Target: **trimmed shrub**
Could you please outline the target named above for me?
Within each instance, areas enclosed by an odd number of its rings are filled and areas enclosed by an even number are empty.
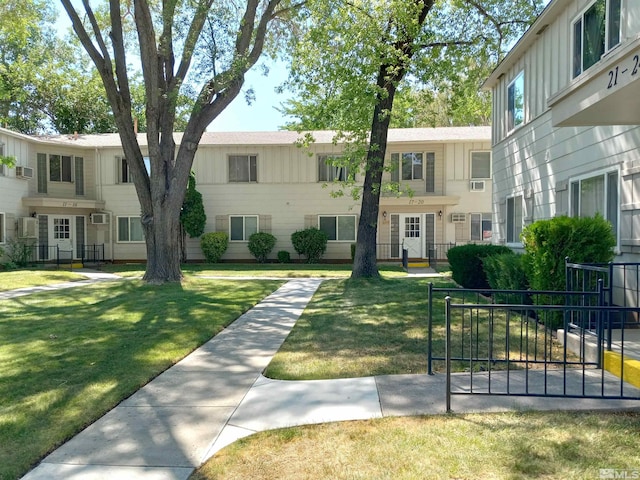
[[[489,289],[490,287],[483,266],[483,259],[490,256],[496,255],[513,253],[508,247],[504,246],[485,244],[469,244],[460,246],[452,247],[447,253],[449,265],[450,265],[453,279],[459,284],[466,288],[483,289]]]
[[[248,248],[250,252],[256,259],[259,263],[263,263],[266,261],[269,254],[276,244],[276,237],[270,233],[264,232],[256,232],[249,236]]]
[[[570,217],[564,216],[538,221],[524,228],[522,234],[522,240],[528,258],[526,262],[528,276],[530,285],[533,290],[557,290],[564,291],[566,287],[565,258],[569,257],[572,262],[583,263],[606,263],[613,259],[616,240],[610,225],[601,215],[594,217]]]
[[[512,252],[502,254],[489,256],[482,259],[483,266],[489,286],[493,289],[498,290],[527,290],[529,286],[526,274],[525,263],[526,256]],[[512,296],[505,294],[495,294],[494,298],[497,303],[518,303],[531,304],[531,300],[529,295]]]
[[[282,250],[277,252],[277,257],[279,262],[282,263],[290,263],[290,254],[288,251]]]
[[[317,263],[326,250],[328,239],[326,233],[314,227],[294,232],[291,236],[292,243],[295,250],[299,255],[304,255],[307,259],[307,263]]]
[[[227,232],[210,232],[202,235],[201,238],[200,245],[207,262],[212,263],[217,263],[225,252],[227,250],[229,241]]]

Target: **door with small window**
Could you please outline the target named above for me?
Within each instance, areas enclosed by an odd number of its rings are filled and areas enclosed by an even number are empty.
[[[63,260],[65,259],[70,260],[76,258],[75,250],[74,246],[75,228],[73,217],[67,216],[55,216],[51,215],[49,218],[49,245],[58,247],[60,254],[60,259]]]
[[[401,215],[400,224],[403,248],[407,250],[409,258],[423,258],[423,251],[422,247],[423,243],[423,220],[421,215]]]

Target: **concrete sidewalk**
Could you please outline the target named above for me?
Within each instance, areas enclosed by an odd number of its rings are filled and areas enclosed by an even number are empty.
[[[395,375],[348,379],[295,382],[266,379],[261,373],[275,354],[320,284],[322,279],[292,279],[211,340],[148,384],[52,453],[23,478],[27,480],[78,479],[186,480],[194,469],[222,448],[238,439],[260,431],[289,426],[337,421],[424,414],[440,414],[445,412],[445,377],[441,375]],[[557,397],[454,396],[453,410],[460,413],[514,410],[601,409],[640,408],[640,402],[629,400],[571,400],[559,402]],[[468,390],[469,375],[459,373],[453,380],[454,391],[462,393]],[[499,379],[493,374],[492,385],[500,385]],[[482,375],[474,375],[481,385]]]

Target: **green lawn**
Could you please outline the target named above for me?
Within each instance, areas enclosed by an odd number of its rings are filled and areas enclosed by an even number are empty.
[[[148,286],[139,281],[113,282],[27,296],[0,302],[0,479],[11,479],[19,476],[47,453],[96,419],[157,375],[213,336],[280,285],[281,281],[212,281],[190,277],[181,284]]]
[[[62,270],[19,270],[15,271],[0,271],[0,291],[5,291],[22,288],[68,282],[86,280],[86,277],[79,273]]]
[[[260,480],[351,480],[356,479],[379,480],[466,479],[585,479],[614,478],[601,476],[600,469],[615,469],[622,475],[615,478],[637,478],[640,473],[640,413],[603,413],[523,412],[517,413],[429,416],[422,417],[389,418],[367,421],[334,423],[262,432],[238,441],[219,452],[194,474],[190,480],[241,480],[245,479]]]

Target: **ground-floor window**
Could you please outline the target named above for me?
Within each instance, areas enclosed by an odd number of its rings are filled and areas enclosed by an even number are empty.
[[[330,216],[319,216],[319,229],[326,233],[329,241],[355,241],[356,237],[356,215],[332,215]]]
[[[139,217],[118,217],[118,242],[144,242],[144,235],[141,222]]]
[[[229,216],[230,224],[230,241],[248,241],[250,236],[254,233],[258,232],[258,215],[243,215],[239,216]]]
[[[473,241],[487,241],[491,240],[492,232],[492,213],[471,213],[471,232],[470,239]]]
[[[571,215],[575,217],[592,217],[599,214],[612,224],[612,229],[617,239],[618,213],[619,202],[618,199],[618,172],[616,170],[578,178],[571,181],[571,202],[570,207]]]
[[[507,243],[520,243],[520,235],[522,231],[523,219],[523,209],[522,204],[523,199],[522,195],[507,198],[506,207],[507,212],[506,225],[506,239]]]

